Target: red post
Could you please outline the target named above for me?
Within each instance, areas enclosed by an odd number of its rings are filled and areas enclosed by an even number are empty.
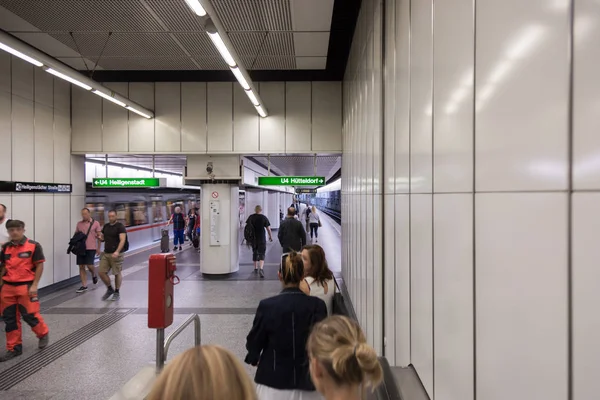
[[[176,266],[176,257],[172,254],[157,254],[151,255],[149,260],[148,299],[148,328],[163,329],[171,325],[173,321],[174,310],[173,305],[173,292],[174,284],[178,283],[179,279],[175,274]]]

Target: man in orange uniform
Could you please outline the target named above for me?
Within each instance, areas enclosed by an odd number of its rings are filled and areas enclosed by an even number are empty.
[[[38,348],[43,349],[49,344],[49,331],[40,314],[40,307],[37,297],[38,284],[43,272],[43,265],[45,261],[42,248],[40,244],[31,240],[24,236],[25,226],[24,222],[17,220],[9,220],[6,225],[10,241],[3,245],[0,254],[0,274],[3,283],[0,292],[0,311],[5,323],[7,352],[0,358],[0,362],[8,361],[22,354],[22,331],[18,319],[20,314],[39,339]]]

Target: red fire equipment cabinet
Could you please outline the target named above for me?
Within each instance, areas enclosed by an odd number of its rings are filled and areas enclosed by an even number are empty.
[[[172,254],[168,253],[166,254],[155,254],[150,256],[149,263],[148,296],[148,327],[163,330],[173,323],[174,309],[173,301],[174,285],[179,283],[179,278],[175,275],[176,267],[176,257]]]

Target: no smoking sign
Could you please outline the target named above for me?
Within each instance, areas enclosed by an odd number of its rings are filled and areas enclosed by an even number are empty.
[[[217,199],[219,197],[219,193],[215,191],[212,192],[212,197],[213,199]]]

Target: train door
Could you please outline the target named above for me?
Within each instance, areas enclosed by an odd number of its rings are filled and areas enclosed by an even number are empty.
[[[152,240],[157,241],[161,239],[162,235],[161,231],[164,227],[164,223],[167,221],[165,213],[165,206],[164,202],[161,197],[152,197],[150,203],[150,212],[151,218],[150,223],[152,226],[151,230]]]

